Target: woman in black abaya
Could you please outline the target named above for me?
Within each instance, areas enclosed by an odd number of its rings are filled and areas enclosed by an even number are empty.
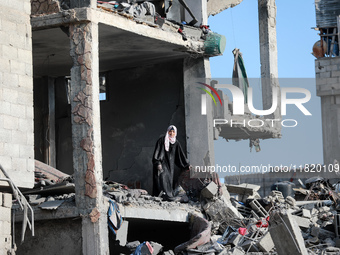
[[[157,196],[163,191],[163,197],[168,200],[175,200],[174,190],[174,186],[177,180],[174,180],[175,173],[175,165],[182,170],[189,170],[190,166],[186,156],[183,151],[180,144],[176,139],[177,133],[177,128],[172,125],[168,127],[166,134],[159,139],[156,144],[155,149],[152,160],[153,164],[154,195]]]

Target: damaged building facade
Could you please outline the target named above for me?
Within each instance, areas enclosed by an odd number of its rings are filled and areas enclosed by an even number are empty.
[[[168,125],[173,123],[178,129],[178,137],[192,165],[203,166],[214,165],[213,139],[219,136],[230,139],[276,138],[280,136],[280,127],[241,128],[224,125],[213,126],[213,118],[230,119],[232,115],[231,101],[221,92],[223,107],[216,110],[210,100],[207,104],[207,115],[201,115],[201,100],[202,90],[197,89],[197,82],[203,82],[218,88],[218,84],[211,83],[209,58],[223,53],[223,37],[210,31],[207,25],[207,18],[243,1],[202,0],[198,1],[121,1],[113,2],[88,0],[82,1],[24,0],[20,1],[1,1],[0,6],[1,60],[0,81],[0,154],[2,195],[0,201],[2,234],[1,245],[6,251],[21,254],[43,254],[47,251],[57,251],[64,254],[111,254],[116,246],[109,236],[107,215],[111,205],[104,193],[114,192],[110,196],[118,202],[131,199],[129,206],[122,206],[119,212],[126,221],[121,227],[125,240],[129,227],[129,239],[138,239],[139,230],[148,227],[151,239],[160,235],[152,227],[161,224],[163,230],[175,225],[180,229],[188,229],[190,223],[198,222],[196,234],[206,233],[198,238],[207,238],[211,225],[205,219],[195,220],[197,215],[202,216],[200,206],[171,204],[150,196],[152,189],[152,168],[151,159],[155,143]],[[276,9],[274,0],[259,0],[259,16],[261,51],[261,69],[264,104],[265,109],[270,108],[273,88],[279,86],[273,77],[277,77],[277,56],[275,22]],[[225,190],[223,203],[228,205],[224,212],[241,218],[239,212],[231,205]],[[184,230],[182,234],[167,245],[173,247],[190,239]],[[206,206],[212,218],[221,201],[210,207]],[[129,188],[143,190],[136,194],[120,192]],[[194,242],[178,248],[178,252],[189,246],[194,248],[200,244]],[[257,120],[246,107],[247,118]],[[15,234],[10,228],[13,221],[17,221]],[[28,202],[34,206],[34,221],[29,207]],[[32,230],[18,231],[23,224]],[[276,111],[270,118],[281,118]],[[12,195],[17,204],[12,207]],[[104,180],[116,182],[103,184]]]

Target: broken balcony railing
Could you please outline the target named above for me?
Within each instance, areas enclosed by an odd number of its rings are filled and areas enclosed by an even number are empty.
[[[13,182],[10,178],[6,171],[4,169],[0,163],[0,169],[6,178],[0,178],[0,181],[7,181],[12,190],[14,198],[17,200],[20,207],[24,212],[23,217],[21,240],[23,243],[27,224],[31,230],[32,234],[33,237],[34,235],[34,213],[32,208],[29,204],[24,196],[18,188]],[[31,222],[29,221],[28,214],[28,209],[30,210],[31,214]],[[13,237],[14,235],[14,230],[13,232]]]

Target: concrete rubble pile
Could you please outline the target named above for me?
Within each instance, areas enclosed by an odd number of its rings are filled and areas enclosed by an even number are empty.
[[[172,201],[164,201],[162,196],[150,196],[146,190],[140,189],[130,189],[126,185],[111,181],[103,182],[103,192],[110,204],[108,214],[108,227],[113,231],[113,237],[117,242],[123,227],[128,233],[127,224],[123,218],[126,214],[120,214],[120,209],[127,209],[134,210],[144,208],[159,212],[182,213],[186,216],[190,226],[190,237],[187,241],[169,249],[165,250],[166,244],[160,244],[155,240],[127,240],[127,234],[124,242],[118,244],[122,254],[168,254],[276,254],[340,254],[340,229],[339,196],[335,187],[321,177],[308,179],[300,188],[294,188],[295,194],[284,196],[285,192],[273,189],[267,197],[261,197],[258,192],[261,186],[250,184],[245,184],[236,185],[219,183],[218,175],[203,179],[185,177],[182,181],[182,187],[178,186],[175,191],[176,199]],[[72,182],[72,177],[37,161],[36,166],[36,180],[34,189],[23,192],[30,204],[37,210],[57,210],[62,208],[75,206],[74,184]],[[19,207],[14,204],[13,209]]]
[[[315,194],[304,197],[304,201],[297,201],[291,196],[284,197],[281,191],[273,190],[268,196],[261,198],[258,192],[260,186],[251,184],[227,185],[212,182],[207,182],[201,191],[197,202],[189,200],[188,205],[196,206],[196,211],[200,210],[202,214],[189,213],[189,220],[191,228],[191,239],[175,247],[170,251],[156,250],[150,249],[154,246],[145,243],[152,243],[150,240],[140,243],[145,240],[134,241],[139,244],[131,250],[131,242],[126,244],[125,248],[130,247],[128,254],[221,254],[340,254],[340,240],[339,236],[340,230],[339,224],[340,216],[337,211],[337,195],[331,185],[320,185],[320,179],[315,180],[309,180],[314,189],[309,190]],[[115,183],[117,190],[107,193],[119,204],[136,203],[143,207],[147,205],[139,199],[156,203],[166,204],[170,207],[180,203],[162,201],[162,198],[149,196],[142,190],[130,190],[119,187]],[[323,193],[325,188],[328,190],[328,196],[324,196],[322,200],[315,200],[316,194]],[[148,248],[143,252],[142,246]],[[307,181],[306,185],[310,187]]]
[[[55,210],[61,206],[66,207],[70,207],[75,206],[75,186],[73,182],[73,177],[62,172],[48,165],[36,160],[35,163],[35,181],[33,189],[27,190],[22,192],[25,196],[30,205],[34,208],[45,210]],[[14,202],[13,209],[19,209],[19,204]]]

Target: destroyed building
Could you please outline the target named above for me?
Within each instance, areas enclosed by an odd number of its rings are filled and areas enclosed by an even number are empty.
[[[242,1],[205,0],[167,1],[127,1],[65,0],[0,1],[0,65],[0,141],[1,193],[0,200],[2,236],[0,246],[3,251],[21,254],[43,254],[55,251],[65,254],[110,254],[116,246],[113,240],[120,238],[122,246],[127,237],[136,240],[149,237],[149,241],[164,241],[159,232],[177,226],[170,234],[176,235],[172,240],[163,237],[166,248],[171,249],[182,243],[177,252],[189,247],[196,248],[200,243],[190,243],[189,224],[193,225],[199,240],[210,237],[211,222],[204,219],[197,201],[187,205],[168,203],[151,196],[152,180],[151,158],[155,142],[169,124],[175,124],[179,130],[179,137],[192,164],[200,166],[214,165],[213,138],[219,136],[230,139],[275,138],[280,136],[280,128],[242,128],[223,125],[213,127],[213,118],[231,119],[232,113],[231,102],[224,94],[221,99],[223,107],[215,109],[211,100],[207,104],[207,115],[201,115],[201,90],[196,89],[198,81],[218,88],[218,84],[211,83],[209,58],[223,54],[223,37],[209,30],[207,23],[208,16],[237,5]],[[279,86],[273,77],[277,77],[277,54],[275,21],[276,9],[274,0],[259,0],[259,14],[262,86],[264,109],[270,109],[273,89]],[[215,212],[223,206],[225,215],[243,217],[230,203],[226,192],[213,204],[207,203],[205,209],[216,222],[222,219]],[[124,220],[119,232],[109,238],[107,211],[121,215]],[[110,193],[112,199],[121,204],[119,214],[104,193]],[[208,199],[214,198],[218,193],[208,190]],[[280,117],[276,111],[271,118]],[[225,224],[220,229],[227,231]],[[249,119],[257,118],[248,114]]]

